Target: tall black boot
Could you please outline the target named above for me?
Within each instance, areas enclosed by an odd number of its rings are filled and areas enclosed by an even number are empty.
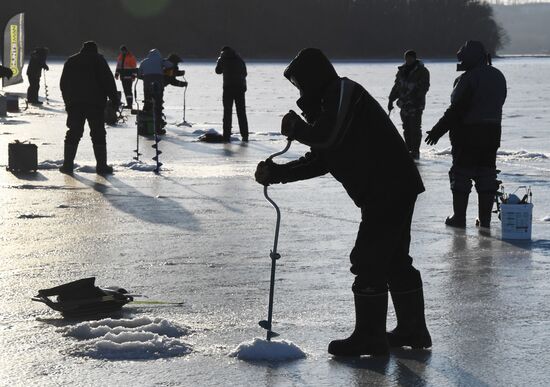
[[[106,144],[93,144],[93,148],[96,161],[96,173],[101,175],[108,174],[113,174],[113,168],[107,164],[107,151]]]
[[[359,356],[363,355],[380,356],[386,356],[390,353],[386,333],[386,320],[388,296],[387,292],[374,295],[354,294],[356,319],[355,330],[349,338],[342,340],[336,340],[331,342],[328,348],[328,352],[335,356]]]
[[[468,203],[469,193],[453,192],[453,208],[454,214],[446,219],[445,224],[452,227],[461,228],[466,228],[466,211]]]
[[[420,288],[415,290],[404,292],[397,292],[391,291],[391,295],[396,313],[397,321],[397,326],[393,331],[386,333],[390,347],[400,347],[407,346],[415,349],[430,348],[432,345],[431,337],[425,323],[423,290]]]
[[[420,158],[420,148],[422,140],[422,132],[420,131],[416,131],[418,132],[411,133],[410,138],[411,145],[409,149],[411,156],[414,160],[419,160]]]
[[[478,193],[478,218],[476,221],[476,225],[480,227],[486,228],[490,228],[492,210],[495,198],[495,194],[489,193]]]
[[[67,174],[73,174],[74,166],[74,161],[77,151],[78,147],[78,143],[74,144],[65,141],[64,146],[64,158],[63,165],[59,169],[60,172]]]

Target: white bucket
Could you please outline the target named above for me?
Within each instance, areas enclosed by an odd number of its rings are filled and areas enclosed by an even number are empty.
[[[500,208],[501,212],[502,232],[502,239],[506,239],[515,240],[515,239],[530,240],[532,232],[532,219],[533,203],[527,203],[525,204],[501,204]]]

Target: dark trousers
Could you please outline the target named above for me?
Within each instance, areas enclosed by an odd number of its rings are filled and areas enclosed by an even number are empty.
[[[28,78],[29,82],[29,86],[27,92],[27,101],[32,102],[38,102],[38,98],[40,86],[40,77],[30,77]]]
[[[412,259],[409,254],[411,224],[415,206],[416,196],[408,197],[395,196],[394,198],[385,198],[384,203],[377,203],[367,204],[362,207],[362,217],[355,245],[350,255],[351,265],[351,272],[357,276],[353,286],[354,292],[384,293],[388,290],[401,292],[418,289],[422,286],[420,274],[412,265]]]
[[[132,106],[133,102],[133,92],[132,87],[133,83],[133,79],[130,77],[124,78],[126,77],[121,77],[121,81],[123,88],[124,94],[126,98],[127,104],[128,106]]]
[[[69,144],[78,145],[79,142],[84,132],[85,121],[87,121],[90,128],[90,136],[94,145],[106,145],[106,133],[104,119],[104,108],[96,106],[79,106],[77,107],[70,107],[67,111],[67,127],[69,128],[66,134],[65,141]]]
[[[453,163],[449,173],[451,191],[458,193],[471,193],[472,181],[475,182],[476,191],[479,193],[488,193],[495,194],[498,188],[496,166],[497,147],[481,147],[477,148],[462,146],[453,146],[452,151]]]
[[[157,129],[162,126],[163,116],[163,101],[164,87],[162,82],[144,82],[144,103],[143,110],[146,112],[153,113],[153,100],[154,102],[154,111]]]
[[[241,89],[236,89],[224,88],[223,93],[223,104],[224,108],[223,123],[223,136],[225,141],[229,140],[231,135],[232,121],[232,113],[233,101],[235,103],[240,132],[242,139],[248,140],[248,124],[246,115],[245,96],[245,91]]]
[[[410,112],[401,110],[401,116],[405,142],[410,153],[414,156],[419,154],[420,147],[422,138],[421,126],[422,122],[422,116],[423,112],[422,110],[410,111]]]

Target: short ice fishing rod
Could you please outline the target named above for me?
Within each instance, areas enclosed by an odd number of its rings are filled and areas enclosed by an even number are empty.
[[[270,288],[269,295],[268,316],[267,320],[263,320],[258,323],[263,328],[267,330],[267,341],[270,341],[272,337],[278,337],[277,333],[272,331],[272,319],[273,309],[274,289],[275,281],[276,261],[280,258],[280,254],[277,252],[279,233],[281,216],[279,206],[268,196],[268,186],[264,185],[264,195],[267,200],[274,208],[276,212],[276,224],[273,248],[270,253],[270,257],[272,262],[271,267]],[[291,139],[288,139],[286,147],[282,150],[271,155],[268,159],[268,161],[287,152],[291,145]]]

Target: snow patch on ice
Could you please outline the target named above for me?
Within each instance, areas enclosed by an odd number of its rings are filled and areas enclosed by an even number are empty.
[[[96,168],[93,166],[83,166],[77,167],[75,164],[75,171],[83,173],[94,173],[96,172]]]
[[[63,164],[63,160],[46,160],[44,161],[39,163],[38,165],[38,169],[41,170],[50,170],[59,169]]]
[[[548,216],[543,217],[541,220],[545,222],[550,222],[550,215],[546,215]]]
[[[499,150],[497,153],[498,156],[501,156],[507,159],[548,159],[548,156],[546,154],[542,153],[529,152],[524,150],[514,151]]]
[[[229,354],[230,357],[235,357],[242,360],[257,361],[279,361],[301,359],[306,357],[306,353],[300,349],[297,345],[289,341],[279,340],[268,341],[260,338],[255,338],[254,340],[245,342],[242,343]]]
[[[177,338],[188,334],[189,330],[164,319],[158,318],[153,319],[145,317],[130,319],[105,319],[97,321],[88,321],[63,329],[63,335],[84,341],[71,352],[75,355],[101,359],[120,360],[139,359],[144,360],[180,356],[185,355],[191,352],[191,347]]]
[[[131,162],[119,164],[119,166],[132,170],[139,171],[143,171],[150,172],[155,170],[156,168],[156,164],[148,164],[141,161],[131,161]]]

